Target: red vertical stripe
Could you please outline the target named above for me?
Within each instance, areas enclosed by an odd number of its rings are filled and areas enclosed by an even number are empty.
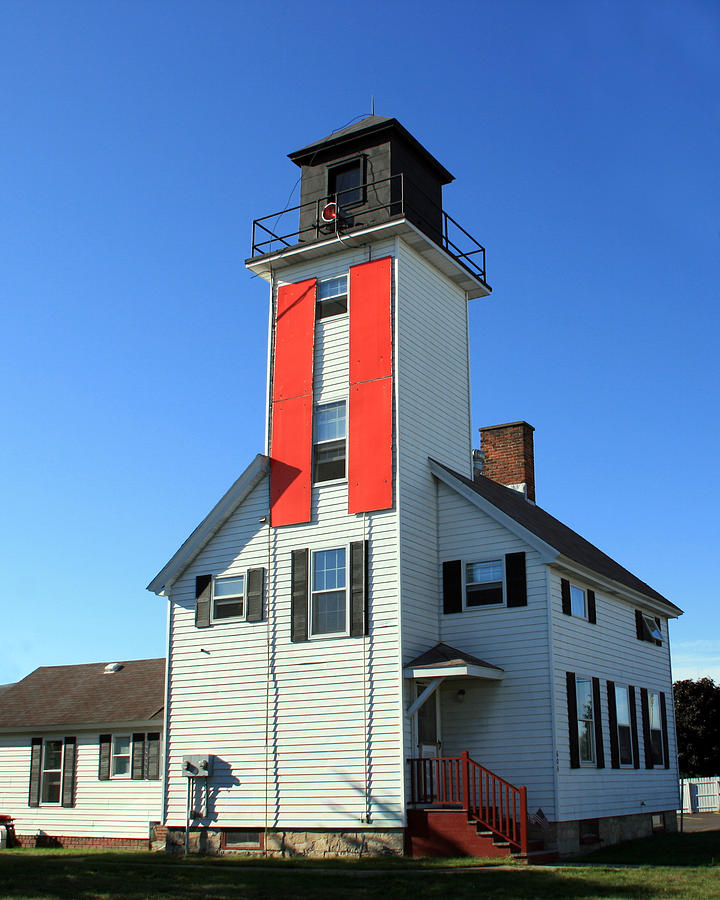
[[[272,373],[270,500],[271,508],[271,525],[277,526],[310,521],[311,498],[313,375],[316,280],[312,279],[290,285],[279,286],[278,293]]]
[[[390,508],[393,501],[392,466],[392,321],[391,308],[392,259],[388,257],[350,268],[350,385],[348,419],[348,512],[355,513]]]

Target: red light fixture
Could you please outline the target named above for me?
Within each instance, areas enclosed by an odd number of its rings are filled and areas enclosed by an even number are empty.
[[[326,204],[321,213],[321,217],[324,222],[333,222],[337,217],[337,205],[335,202],[331,202]]]

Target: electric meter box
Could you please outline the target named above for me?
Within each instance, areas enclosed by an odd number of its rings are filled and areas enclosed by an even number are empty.
[[[182,774],[187,777],[208,777],[212,772],[212,756],[207,754],[198,754],[196,755],[187,755],[182,757]]]

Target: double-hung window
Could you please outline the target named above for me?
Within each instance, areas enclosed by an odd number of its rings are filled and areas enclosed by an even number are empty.
[[[131,749],[131,736],[129,735],[114,735],[112,739],[111,776],[115,778],[130,778]]]
[[[213,621],[234,618],[243,618],[245,614],[245,578],[243,574],[234,576],[215,576],[213,580],[213,592],[212,615]]]
[[[664,763],[664,756],[662,722],[660,704],[660,696],[658,692],[648,691],[648,710],[650,741],[651,758],[653,766],[662,766]]]
[[[318,281],[316,309],[316,318],[320,319],[347,313],[347,298],[348,290],[347,286],[348,276],[344,275]]]
[[[594,709],[592,683],[590,678],[576,677],[576,686],[577,718],[579,760],[581,765],[594,765],[596,758],[595,752]]]
[[[585,590],[571,584],[570,588],[571,610],[571,615],[582,618],[587,618],[587,603]]]
[[[346,547],[312,552],[311,587],[311,635],[316,636],[347,633],[347,608]]]
[[[63,764],[63,739],[58,739],[43,740],[41,778],[41,788],[40,801],[44,804],[59,804],[61,797],[61,787]]]
[[[470,607],[490,605],[503,603],[503,590],[504,568],[503,559],[466,563],[466,606]]]
[[[345,475],[346,445],[346,404],[344,400],[318,405],[315,410],[314,431],[314,482],[320,482],[343,479]]]
[[[632,767],[634,764],[631,719],[629,690],[627,686],[615,684],[615,704],[617,724],[618,757],[620,766]]]

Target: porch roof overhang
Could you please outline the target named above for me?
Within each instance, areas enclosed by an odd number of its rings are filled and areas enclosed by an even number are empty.
[[[501,680],[505,674],[503,669],[472,655],[443,643],[440,643],[414,659],[405,666],[403,672],[404,677],[413,679],[436,678],[466,677],[494,680]]]

